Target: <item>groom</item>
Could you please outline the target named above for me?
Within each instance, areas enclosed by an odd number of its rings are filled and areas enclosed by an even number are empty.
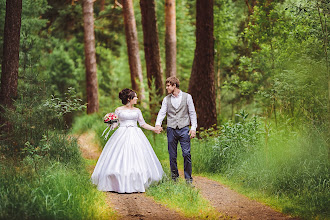
[[[190,143],[190,139],[196,137],[197,119],[194,104],[191,95],[187,93],[183,92],[179,89],[180,83],[176,77],[173,76],[166,79],[166,89],[169,95],[168,95],[163,99],[161,108],[158,114],[155,126],[156,128],[156,133],[160,133],[162,130],[161,124],[167,113],[167,129],[168,149],[170,160],[170,164],[172,179],[176,181],[179,176],[177,165],[177,145],[179,140],[182,150],[182,155],[184,159],[184,175],[187,183],[191,184],[193,179],[192,178],[192,174],[191,155],[190,150],[191,148]],[[188,129],[191,122],[191,130]]]

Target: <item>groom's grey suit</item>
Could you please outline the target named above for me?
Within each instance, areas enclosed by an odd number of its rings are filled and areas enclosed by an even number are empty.
[[[192,125],[191,130],[196,130],[197,124],[197,119],[195,110],[192,98],[190,94],[180,91],[178,98],[171,94],[165,97],[163,100],[162,106],[160,110],[156,121],[156,125],[161,125],[164,118],[167,112],[167,127],[168,149],[170,160],[170,165],[171,169],[172,179],[178,178],[179,176],[177,165],[177,145],[179,141],[182,149],[182,155],[184,159],[184,172],[185,178],[187,182],[192,182],[192,176],[191,178],[192,170],[191,161],[189,128],[190,122]]]

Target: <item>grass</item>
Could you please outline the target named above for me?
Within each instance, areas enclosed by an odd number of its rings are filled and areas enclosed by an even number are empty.
[[[1,176],[0,181],[0,219],[107,219],[116,217],[114,213],[105,202],[105,195],[100,192],[90,183],[89,176],[84,169],[75,169],[58,162],[51,161],[39,163],[38,171],[26,161],[19,163],[7,160],[5,163],[1,160],[0,167]]]
[[[249,130],[248,126],[245,127],[244,123],[240,122],[244,128],[238,131],[235,127],[239,125],[231,125],[233,129],[222,130],[218,136],[204,140],[199,140],[192,153],[197,158],[195,166],[200,174],[206,175],[216,180],[223,182],[243,194],[268,204],[285,213],[307,219],[330,219],[330,181],[328,151],[327,144],[319,129],[307,125],[294,127],[286,125],[277,128],[270,126],[271,132],[263,132],[259,123],[257,132],[248,134],[257,137],[256,139],[246,136],[247,132],[243,129]],[[233,153],[229,151],[235,151],[235,157],[232,157]],[[246,141],[250,138],[253,142]],[[242,139],[242,143],[237,141]]]
[[[114,211],[110,209],[106,202],[105,194],[99,191],[92,184],[90,180],[90,176],[87,171],[85,162],[82,157],[75,139],[62,133],[53,132],[42,138],[37,145],[30,143],[26,144],[22,152],[15,157],[11,157],[4,154],[0,154],[1,159],[0,164],[0,219],[107,219],[116,217]]]

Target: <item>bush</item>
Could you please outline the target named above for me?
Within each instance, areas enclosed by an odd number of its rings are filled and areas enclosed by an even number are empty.
[[[260,120],[256,117],[247,120],[248,114],[243,111],[236,115],[242,120],[236,123],[230,121],[221,126],[219,134],[215,133],[216,137],[208,137],[208,133],[214,129],[199,132],[202,139],[195,144],[199,147],[193,148],[193,159],[196,163],[194,171],[200,172],[223,173],[234,166],[238,162],[240,161],[242,157],[246,152],[253,151],[257,146],[261,132],[259,128]]]

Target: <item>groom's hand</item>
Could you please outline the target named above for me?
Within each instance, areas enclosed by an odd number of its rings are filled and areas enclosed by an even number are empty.
[[[192,130],[189,131],[190,139],[191,139],[195,137],[196,135],[196,131]]]
[[[157,125],[155,127],[155,133],[160,134],[162,130],[163,130],[161,126]]]

